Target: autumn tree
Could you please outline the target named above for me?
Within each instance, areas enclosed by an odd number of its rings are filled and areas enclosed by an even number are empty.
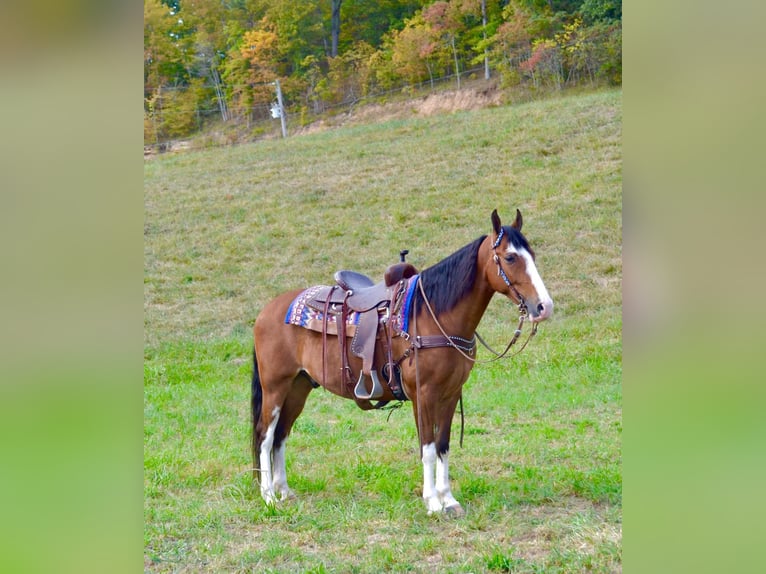
[[[429,1],[417,0],[344,0],[341,9],[341,18],[342,24],[339,37],[339,53],[343,52],[357,42],[364,42],[378,49],[384,45],[385,39],[391,32],[402,30],[407,20],[413,17]]]
[[[249,31],[244,34],[240,50],[242,57],[249,63],[249,70],[248,79],[255,94],[268,96],[274,91],[269,85],[278,78],[277,68],[278,64],[278,37],[272,24],[265,17],[261,22],[259,28]]]
[[[461,10],[462,7],[460,2],[451,2],[440,0],[435,2],[423,10],[423,18],[431,31],[447,45],[451,48],[454,61],[454,69],[457,81],[457,86],[460,90],[460,71],[456,43],[458,35],[463,31],[464,27]]]
[[[510,4],[504,8],[502,14],[504,21],[498,27],[494,34],[488,40],[491,60],[500,71],[501,76],[506,84],[514,84],[519,82],[518,65],[529,56],[531,50],[530,15],[525,9],[517,5]]]
[[[144,0],[144,69],[145,97],[150,96],[160,85],[179,85],[184,83],[189,79],[188,67],[188,35],[179,20],[178,15],[165,4],[157,0]]]
[[[418,13],[406,22],[405,27],[400,31],[391,33],[390,44],[392,52],[392,61],[401,77],[412,83],[417,83],[423,80],[426,74],[433,84],[435,68],[444,62],[449,57],[433,30],[422,14]]]
[[[559,87],[587,82],[621,83],[621,0],[301,0],[144,0],[145,140],[158,141],[164,137],[180,137],[204,124],[204,117],[237,123],[256,117],[258,106],[274,100],[273,80],[279,79],[286,104],[318,112],[330,104],[355,100],[377,90],[434,80],[453,71],[459,88],[467,67],[483,64],[487,79],[491,67],[500,72],[504,86],[527,82],[538,87]]]

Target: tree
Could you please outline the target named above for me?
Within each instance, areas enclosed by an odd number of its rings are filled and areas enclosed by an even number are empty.
[[[532,45],[532,52],[530,58],[518,65],[521,70],[530,74],[535,87],[539,87],[544,82],[551,85],[557,89],[561,88],[563,72],[560,51],[560,47],[554,40],[548,39],[535,39]]]
[[[340,33],[341,15],[341,8],[342,0],[331,0],[331,57],[334,58],[338,56],[338,41]]]
[[[483,41],[486,43],[487,38],[487,9],[486,0],[481,0],[482,24]],[[484,56],[485,79],[488,80],[490,79],[489,56],[486,47],[483,50]]]
[[[445,42],[451,48],[454,60],[454,66],[458,89],[460,89],[460,74],[456,41],[458,35],[464,28],[459,2],[449,2],[441,0],[432,4],[423,10],[423,18],[433,32]]]
[[[580,12],[584,20],[588,24],[592,24],[598,22],[610,22],[621,21],[622,17],[622,4],[621,0],[584,0],[580,8]]]
[[[264,87],[277,79],[278,75],[276,68],[278,43],[278,38],[273,25],[264,17],[259,28],[244,33],[242,45],[240,49],[242,56],[249,64],[249,81],[252,85],[254,93],[270,94],[274,91],[269,87]]]
[[[530,15],[524,8],[510,4],[503,10],[504,22],[498,27],[495,33],[489,38],[490,57],[498,68],[505,83],[515,84],[520,80],[518,72],[519,63],[529,57],[532,37],[529,31],[530,25]]]
[[[339,38],[339,53],[360,40],[376,48],[381,48],[384,43],[384,39],[389,33],[403,29],[407,20],[420,10],[425,2],[421,0],[344,0],[341,10],[342,29]]]
[[[160,85],[179,85],[188,81],[189,75],[187,66],[185,46],[186,36],[177,14],[159,0],[145,0],[144,7],[144,65],[145,97],[149,97]]]
[[[405,27],[399,32],[394,31],[391,36],[392,61],[403,78],[412,83],[419,83],[427,74],[433,85],[435,67],[447,61],[449,56],[440,48],[441,44],[431,27],[425,19],[422,13],[418,13],[406,22]]]

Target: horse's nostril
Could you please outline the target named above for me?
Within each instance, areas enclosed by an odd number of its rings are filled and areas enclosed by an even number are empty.
[[[540,314],[541,314],[544,312],[545,308],[543,304],[541,303],[540,302],[537,306],[537,309]]]

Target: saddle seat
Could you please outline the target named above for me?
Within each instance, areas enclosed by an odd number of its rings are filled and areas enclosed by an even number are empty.
[[[314,298],[313,305],[317,307],[322,306],[330,312],[338,312],[338,308],[344,313],[357,312],[360,316],[351,345],[351,351],[362,360],[362,371],[354,389],[354,395],[357,400],[363,401],[380,398],[384,393],[377,371],[384,365],[374,366],[376,342],[385,331],[385,323],[388,319],[402,287],[402,281],[418,274],[417,270],[411,263],[401,262],[389,266],[384,275],[383,281],[376,283],[369,277],[356,271],[342,270],[336,272],[334,278],[338,287],[327,287]],[[368,391],[365,382],[366,376],[372,380],[372,390]],[[389,364],[389,374],[394,369]]]
[[[337,284],[346,291],[348,296],[346,302],[351,310],[362,313],[377,307],[381,304],[391,300],[391,290],[399,281],[417,275],[417,269],[410,263],[399,263],[389,266],[384,275],[384,280],[376,284],[372,279],[365,275],[356,271],[342,270],[336,272],[334,278]]]

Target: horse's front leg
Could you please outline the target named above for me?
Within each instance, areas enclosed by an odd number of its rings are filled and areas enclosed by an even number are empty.
[[[442,410],[438,425],[438,430],[436,472],[436,491],[445,513],[454,516],[461,516],[465,514],[462,508],[451,492],[449,473],[449,452],[451,429],[452,422],[457,404],[458,396],[445,404]]]
[[[437,493],[435,478],[435,470],[437,463],[437,452],[435,443],[432,441],[421,446],[422,454],[423,474],[424,478],[423,485],[423,493],[422,495],[429,514],[442,511],[442,504]]]
[[[429,514],[443,511],[448,514],[456,516],[462,516],[464,512],[461,506],[452,494],[449,479],[449,452],[438,447],[433,441],[422,447],[423,453],[422,457],[424,478],[423,489],[423,497]]]
[[[436,472],[436,492],[445,513],[449,515],[458,516],[464,515],[464,511],[459,503],[452,494],[449,479],[449,463],[448,465],[449,454],[448,450],[443,452],[437,449]]]
[[[280,501],[295,498],[294,492],[288,487],[286,470],[285,449],[286,439],[283,439],[279,446],[275,446],[273,452],[273,491]]]
[[[423,408],[420,416],[415,408],[416,421],[421,417],[422,419],[418,425],[421,437],[421,444],[423,471],[423,497],[429,514],[443,511],[450,515],[460,516],[464,514],[463,509],[452,494],[449,479],[449,447],[451,424],[455,409],[457,400],[441,405],[440,413],[435,413]]]
[[[442,511],[442,505],[437,494],[435,481],[437,458],[437,450],[435,440],[435,421],[431,409],[427,408],[429,401],[425,401],[419,406],[417,398],[413,401],[413,412],[418,432],[421,452],[421,459],[423,467],[423,488],[422,495],[429,514]]]

